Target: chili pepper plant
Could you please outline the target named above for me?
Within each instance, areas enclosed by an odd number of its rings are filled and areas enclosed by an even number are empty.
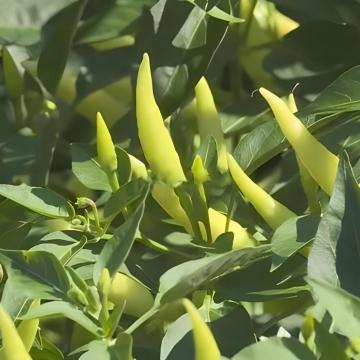
[[[208,1],[186,0],[108,0],[17,0],[0,3],[0,340],[0,360],[110,359],[115,360],[256,360],[260,359],[305,360],[341,360],[360,359],[360,50],[360,6],[357,1],[229,0]]]

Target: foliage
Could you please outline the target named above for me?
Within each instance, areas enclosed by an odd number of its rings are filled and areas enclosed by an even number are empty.
[[[360,53],[357,46],[360,36],[360,4],[354,0],[309,1],[281,0],[20,0],[0,2],[0,42],[1,48],[0,95],[0,251],[1,338],[0,359],[12,359],[12,349],[25,359],[136,359],[140,360],[213,359],[360,359],[360,86]],[[325,193],[310,173],[297,148],[275,120],[272,111],[256,89],[263,86],[280,95],[311,134],[302,149],[308,152],[307,145],[321,143],[327,148],[313,155],[322,170],[327,149],[338,168],[334,182]],[[329,180],[324,170],[320,177]]]

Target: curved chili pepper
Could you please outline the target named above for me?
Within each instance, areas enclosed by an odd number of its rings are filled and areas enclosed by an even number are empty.
[[[174,185],[180,182],[187,181],[182,168],[179,156],[176,150],[168,130],[165,126],[162,115],[154,97],[149,56],[145,53],[139,68],[136,86],[136,112],[138,133],[142,149],[145,157],[148,162],[153,173],[161,180],[169,184]]]
[[[221,356],[220,352],[215,339],[211,331],[207,325],[203,320],[200,315],[198,311],[191,301],[187,299],[183,299],[182,303],[187,312],[191,318],[193,338],[195,351],[195,360],[220,360]]]
[[[274,230],[287,220],[297,215],[276,200],[248,177],[231,154],[228,154],[228,161],[230,173],[234,181],[240,190],[269,225]]]
[[[226,145],[220,121],[213,97],[209,86],[205,78],[203,76],[196,86],[195,91],[197,110],[198,128],[201,140],[201,142],[206,142],[212,136],[216,142],[218,155],[217,166],[220,172],[225,172],[228,168],[226,157]]]
[[[298,156],[313,178],[327,194],[331,194],[335,180],[339,161],[338,157],[332,153],[313,136],[305,126],[291,111],[284,101],[274,94],[264,88],[259,89],[261,94],[268,103],[273,112],[276,119],[284,135],[292,146]]]

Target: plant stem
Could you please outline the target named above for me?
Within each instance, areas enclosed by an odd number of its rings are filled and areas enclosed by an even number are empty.
[[[158,308],[156,307],[154,307],[152,308],[138,319],[131,325],[125,330],[125,333],[130,334],[132,333],[139,327],[154,315],[158,310]]]
[[[119,190],[120,186],[119,184],[117,175],[115,171],[108,173],[108,177],[109,181],[112,191],[113,192],[115,192]]]

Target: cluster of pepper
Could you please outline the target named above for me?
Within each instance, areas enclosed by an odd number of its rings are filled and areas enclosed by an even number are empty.
[[[136,111],[138,134],[143,152],[154,178],[151,194],[158,204],[192,236],[195,232],[191,222],[187,215],[175,190],[182,183],[187,181],[180,159],[155,99],[153,89],[149,56],[145,53],[138,72],[136,91]],[[211,91],[206,81],[203,77],[195,88],[195,97],[197,109],[198,126],[201,142],[207,142],[211,136],[215,139],[218,153],[217,166],[221,173],[229,172],[238,188],[268,224],[274,230],[287,220],[297,215],[275,199],[247,176],[235,159],[227,150],[219,118]],[[289,104],[264,88],[259,88],[260,93],[268,103],[284,135],[296,153],[301,173],[319,185],[327,194],[331,194],[338,167],[338,157],[331,153],[314,137],[294,114],[297,110],[292,96]],[[198,313],[195,306],[186,298],[182,303],[192,319],[196,359],[220,359],[220,354],[213,336]],[[209,207],[208,212],[211,234],[211,241],[215,241],[224,232],[233,232],[233,249],[256,246],[256,241],[239,223],[233,220],[227,221],[227,216]],[[115,191],[119,187],[116,178],[117,161],[113,143],[109,132],[102,117],[98,113],[97,124],[98,161],[108,175]],[[206,195],[202,184],[208,180],[209,175],[203,164],[201,157],[196,154],[192,168],[193,177],[201,195],[206,203]],[[134,173],[141,177],[150,179],[147,173],[146,166],[135,157],[130,158]],[[138,287],[137,294],[142,290],[142,297],[149,298],[150,293],[144,288]],[[144,312],[148,310],[151,300],[139,311]],[[121,295],[128,297],[130,303],[131,293]],[[113,282],[113,290],[116,286],[116,276]],[[208,240],[206,234],[202,233],[204,240]],[[117,301],[115,297],[111,301]]]
[[[153,89],[149,56],[145,53],[138,72],[136,91],[136,114],[139,139],[144,155],[152,174],[153,181],[151,195],[166,212],[192,236],[196,234],[192,223],[183,207],[175,189],[182,183],[187,181],[180,159],[155,99]],[[206,81],[203,77],[195,88],[195,92],[198,120],[198,126],[201,142],[206,143],[211,137],[215,140],[218,154],[217,163],[218,170],[222,173],[229,172],[234,182],[238,188],[272,229],[278,228],[282,223],[297,215],[277,201],[254,182],[241,168],[235,159],[227,150],[223,133],[212,94]],[[259,91],[269,105],[284,135],[295,151],[303,179],[307,178],[319,185],[327,194],[331,194],[335,180],[339,159],[329,151],[314,137],[294,114],[296,106],[292,97],[290,105],[266,89],[260,87]],[[26,320],[21,322],[17,329],[12,321],[2,308],[0,308],[0,329],[3,342],[0,357],[6,359],[30,359],[28,352],[34,340],[38,326],[38,320]],[[153,298],[148,289],[126,275],[119,273],[110,281],[107,300],[116,305],[121,304],[125,301],[125,313],[139,317],[153,306]],[[201,232],[203,240],[212,242],[225,232],[233,232],[233,249],[243,248],[256,246],[256,240],[237,222],[212,208],[208,208],[211,240],[205,232]],[[220,353],[213,335],[190,300],[184,299],[180,302],[192,320],[196,359],[220,359]],[[110,133],[102,116],[97,113],[97,144],[98,162],[107,175],[113,192],[119,191],[119,182],[117,176],[118,163],[114,145]],[[193,177],[200,194],[206,203],[206,195],[203,185],[208,179],[209,175],[203,164],[201,157],[196,154],[192,168]],[[150,176],[144,163],[130,155],[131,167],[136,176],[150,180]],[[34,307],[39,301],[34,301]]]

